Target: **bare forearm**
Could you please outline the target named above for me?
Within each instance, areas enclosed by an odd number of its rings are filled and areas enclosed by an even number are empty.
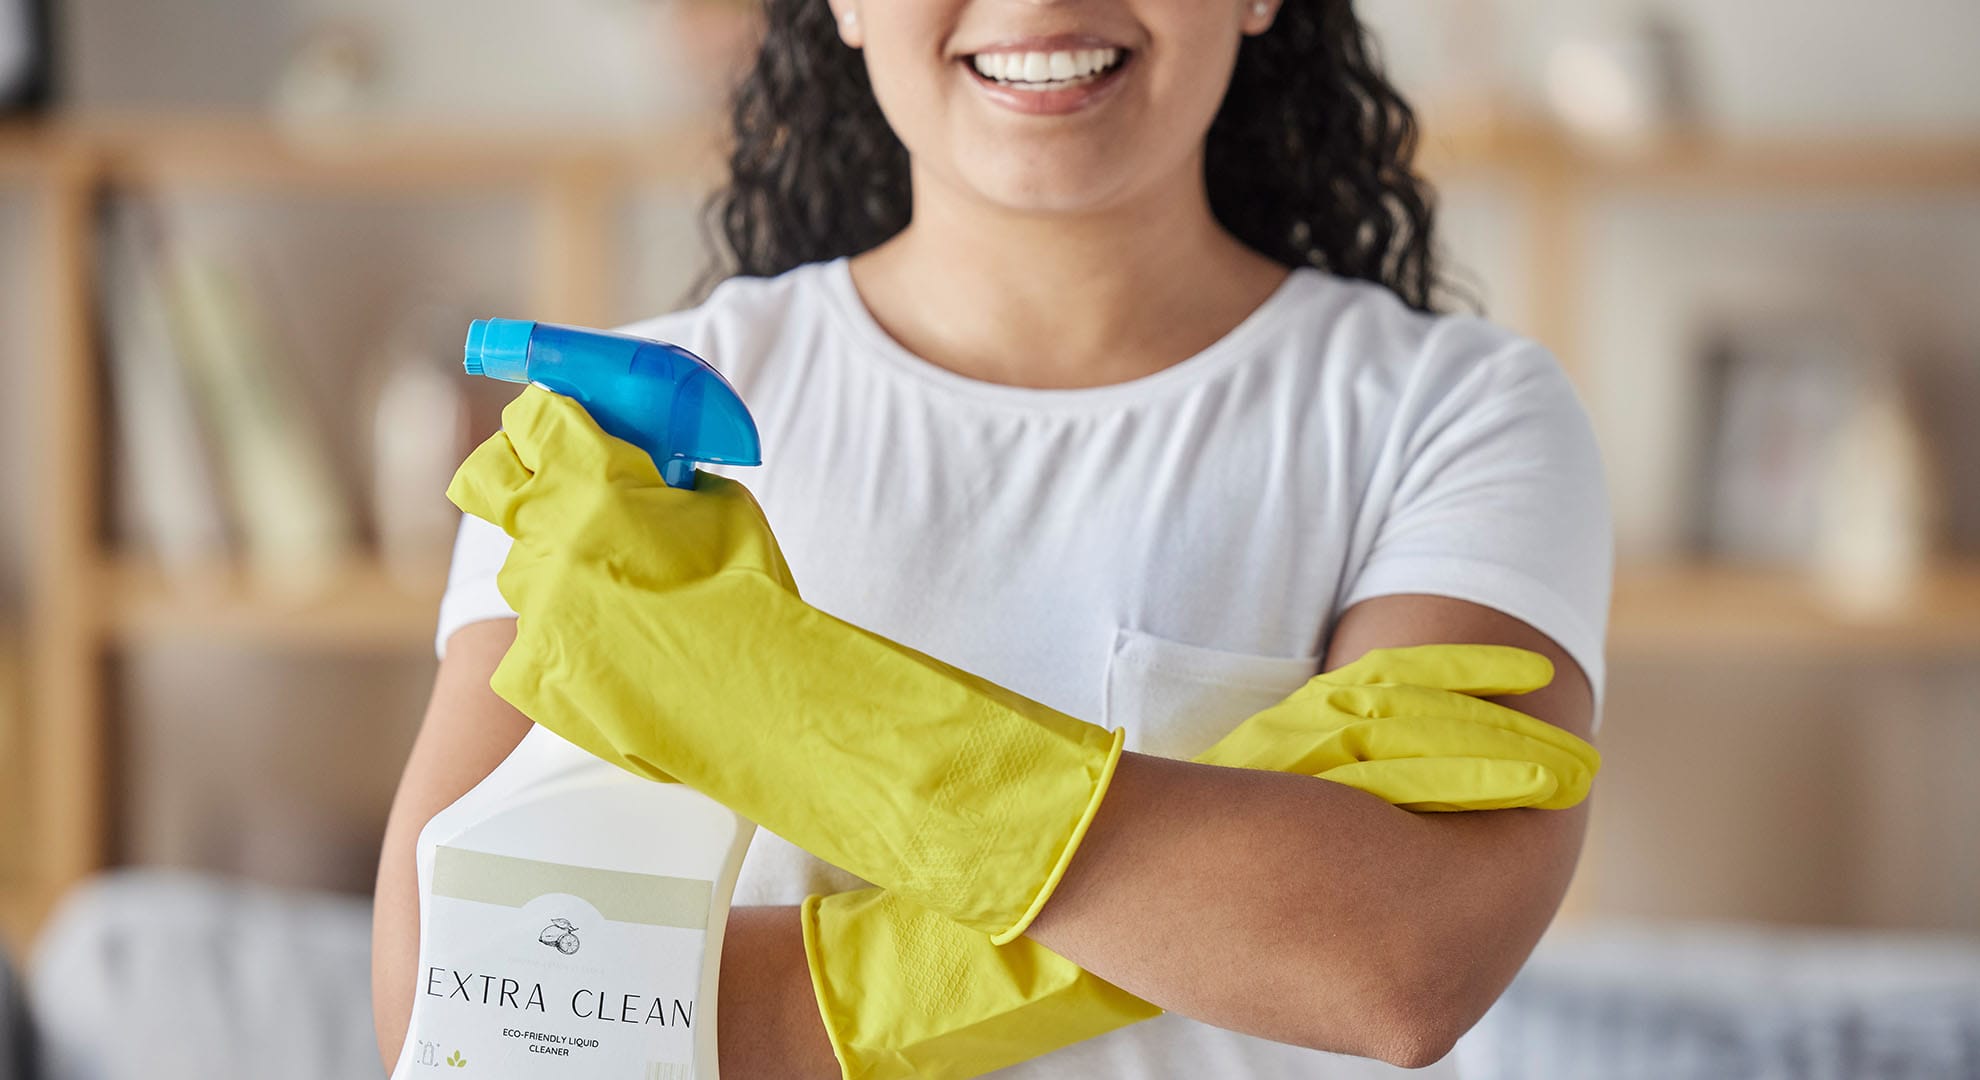
[[[434,815],[484,779],[515,748],[529,728],[529,721],[488,689],[489,676],[514,638],[513,619],[472,623],[453,634],[436,679],[434,691],[395,798],[382,847],[374,902],[372,996],[376,1034],[385,1071],[391,1072],[400,1054],[412,1011],[419,950],[419,902],[415,852],[419,832]]]
[[[1441,1056],[1446,1043],[1487,1008],[1539,937],[1564,890],[1580,837],[1581,810],[1412,815],[1355,790],[1307,777],[1213,767],[1128,754],[1066,878],[1029,931],[1031,938],[1150,1002],[1215,1025],[1279,1041],[1415,1064]]]
[[[799,907],[740,907],[730,911],[722,959],[718,1019],[719,1053],[723,1080],[836,1080],[841,1074],[824,1031],[804,955]]]

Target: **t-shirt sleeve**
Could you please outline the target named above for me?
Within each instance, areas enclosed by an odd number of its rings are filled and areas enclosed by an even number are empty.
[[[444,659],[448,639],[456,631],[472,622],[515,617],[516,613],[498,591],[496,580],[512,545],[510,537],[494,524],[469,515],[463,515],[455,543],[446,588],[440,603],[435,642],[436,656]]]
[[[1455,343],[1425,353],[1402,393],[1391,433],[1373,477],[1371,506],[1383,506],[1363,563],[1344,591],[1340,611],[1372,597],[1403,594],[1438,594],[1490,607],[1520,619],[1548,636],[1581,666],[1594,689],[1598,718],[1605,683],[1604,638],[1613,574],[1612,522],[1599,453],[1589,418],[1557,361],[1543,347],[1522,339],[1500,344],[1482,359]]]

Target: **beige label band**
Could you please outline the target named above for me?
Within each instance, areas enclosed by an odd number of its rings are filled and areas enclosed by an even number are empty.
[[[432,893],[438,896],[519,908],[546,894],[565,894],[581,898],[607,919],[620,922],[706,931],[712,897],[712,883],[708,881],[566,865],[442,846],[435,849]]]

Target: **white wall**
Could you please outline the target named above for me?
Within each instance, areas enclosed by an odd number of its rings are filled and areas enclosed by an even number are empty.
[[[363,28],[376,43],[386,108],[397,113],[488,123],[540,121],[611,122],[664,115],[684,91],[677,60],[666,37],[665,4],[644,0],[560,0],[556,3],[485,0],[68,0],[62,32],[65,94],[79,105],[99,107],[182,105],[252,107],[267,100],[291,51],[313,27],[336,26]]]
[[[262,100],[288,48],[307,27],[325,21],[371,24],[385,43],[389,87],[397,104],[409,110],[453,115],[640,116],[666,107],[677,87],[676,57],[664,39],[664,12],[672,0],[414,0],[67,0],[64,38],[69,80],[78,101],[94,104],[169,101],[208,104],[250,104]],[[1694,28],[1701,80],[1712,113],[1730,131],[1907,129],[1969,132],[1980,124],[1980,65],[1972,59],[1980,34],[1980,4],[1969,0],[1661,0]],[[1624,21],[1652,0],[1360,0],[1359,9],[1381,36],[1406,86],[1428,89],[1464,43],[1482,41],[1516,91],[1533,94],[1549,48],[1565,36]],[[1475,13],[1496,14],[1501,28],[1495,43]]]
[[[276,77],[297,27],[293,4],[273,0],[65,0],[57,14],[60,86],[64,97],[84,106],[176,106],[245,107],[258,104]]]
[[[1357,7],[1379,35],[1405,88],[1432,89],[1471,52],[1481,52],[1500,68],[1515,97],[1536,100],[1548,53],[1564,38],[1610,30],[1648,9],[1671,12],[1691,28],[1700,86],[1709,117],[1728,133],[1885,130],[1970,132],[1980,125],[1980,64],[1974,61],[1980,34],[1980,4],[1969,0],[1666,0],[1360,0]],[[1477,28],[1494,22],[1500,27],[1496,37]],[[1497,12],[1497,19],[1480,21],[1479,12]]]

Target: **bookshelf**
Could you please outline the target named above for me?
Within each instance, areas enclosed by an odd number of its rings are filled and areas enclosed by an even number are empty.
[[[1609,642],[1611,655],[1634,660],[1695,659],[1728,654],[1756,660],[1786,660],[1830,663],[1859,658],[1947,659],[1980,655],[1980,563],[1952,563],[1939,566],[1924,576],[1910,599],[1891,613],[1851,614],[1825,601],[1804,576],[1789,571],[1689,564],[1626,567],[1617,578]]]
[[[302,598],[269,597],[225,566],[195,576],[212,584],[195,592],[166,578],[155,565],[136,559],[120,559],[99,569],[109,599],[98,608],[95,635],[115,647],[136,648],[151,644],[188,641],[292,650],[336,650],[352,654],[408,654],[431,648],[440,592],[405,588],[372,563],[355,560],[334,573],[325,587]]]
[[[104,548],[100,455],[106,425],[94,319],[93,210],[109,193],[151,190],[353,195],[513,193],[529,200],[533,243],[532,315],[593,326],[610,318],[602,305],[622,245],[613,214],[630,193],[657,187],[703,190],[720,176],[714,124],[668,132],[474,131],[371,127],[319,132],[300,142],[247,115],[68,118],[38,126],[0,126],[0,188],[32,198],[38,223],[33,259],[44,362],[32,387],[39,486],[30,538],[24,679],[31,708],[21,774],[34,782],[0,795],[17,801],[0,819],[34,821],[0,864],[0,932],[21,946],[63,888],[107,862],[114,809],[107,664],[119,651],[190,639],[302,652],[411,655],[429,646],[437,593],[400,589],[377,564],[352,562],[320,598],[304,602],[264,594],[224,566],[214,568],[212,587],[194,592],[169,584],[156,568]],[[1575,366],[1587,207],[1611,192],[1649,190],[1704,193],[1980,191],[1980,140],[1736,144],[1682,137],[1626,157],[1589,152],[1537,127],[1504,124],[1426,140],[1425,164],[1435,179],[1485,174],[1510,182],[1521,203],[1532,308],[1520,322]],[[1828,660],[1864,652],[1935,656],[1980,649],[1980,565],[1943,566],[1902,615],[1863,624],[1834,615],[1796,578],[1724,567],[1673,565],[1625,568],[1619,577],[1611,649],[1624,658],[1689,656],[1727,649]]]

